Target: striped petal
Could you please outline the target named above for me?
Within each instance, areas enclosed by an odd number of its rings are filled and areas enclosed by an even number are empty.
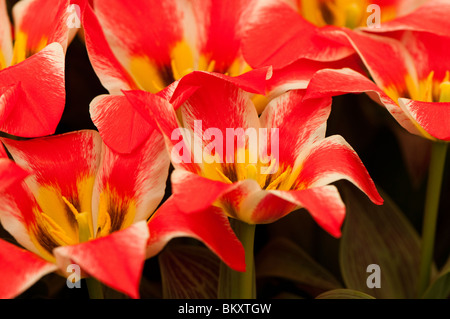
[[[53,264],[48,262],[40,258],[34,254],[18,247],[3,240],[0,240],[0,267],[2,270],[0,276],[0,299],[7,299],[16,297],[25,291],[42,277],[56,270],[58,268]]]
[[[53,43],[23,62],[6,69],[0,71],[0,130],[9,134],[25,137],[35,137],[53,134],[56,128],[64,109],[65,101],[64,70],[64,63],[65,57],[61,46],[57,43]]]
[[[12,42],[12,31],[10,22],[8,14],[5,0],[0,0],[0,70],[6,67],[11,65],[12,57],[13,53]]]
[[[188,10],[192,10],[188,1],[167,0],[163,1],[151,1],[137,0],[130,3],[118,0],[106,1],[93,1],[95,12],[104,31],[110,46],[120,62],[136,81],[141,89],[155,93],[172,83],[175,79],[173,76],[171,63],[172,59],[171,52],[179,43],[179,50],[190,54],[188,43],[184,42],[184,23],[191,23],[190,28],[194,27],[193,35],[195,36],[195,25],[190,21],[185,21],[190,14]]]
[[[221,210],[216,207],[210,207],[202,211],[198,211],[194,213],[187,214],[179,210],[171,196],[158,210],[152,217],[148,224],[150,235],[147,251],[147,256],[150,257],[158,254],[171,239],[177,237],[191,237],[200,240],[210,249],[221,258],[223,262],[236,271],[245,271],[245,253],[243,247],[232,230],[228,220]]]
[[[331,111],[331,99],[326,97],[317,99],[311,99],[303,101],[304,91],[300,90],[293,90],[282,95],[271,101],[261,116],[262,127],[269,128],[278,128],[280,137],[279,150],[279,164],[293,167],[296,160],[302,150],[309,145],[316,141],[325,137],[326,123]]]
[[[204,130],[211,128],[216,128],[225,133],[227,128],[241,128],[245,129],[250,127],[255,128],[259,128],[259,122],[257,113],[248,93],[238,85],[236,81],[228,77],[202,72],[196,72],[189,75],[181,80],[174,94],[173,99],[176,95],[178,90],[182,89],[184,79],[189,86],[198,86],[198,88],[189,98],[180,110],[183,120],[184,127],[194,130],[194,120],[201,120]],[[265,82],[266,76],[259,75],[258,80]]]
[[[291,7],[281,1],[275,1],[261,1],[261,5],[254,12],[244,36],[243,43],[243,53],[245,58],[252,67],[258,67],[272,65],[276,68],[281,68],[293,62],[298,59],[303,58],[320,61],[327,61],[340,60],[354,53],[353,49],[345,38],[341,34],[332,32],[338,28],[332,27],[324,29],[320,29],[305,20]]]
[[[383,200],[378,193],[373,182],[364,166],[356,153],[346,141],[340,136],[334,136],[328,137],[311,145],[309,149],[303,150],[307,154],[301,165],[302,168],[296,182],[298,189],[306,189],[324,186],[332,183],[338,180],[344,179],[348,180],[363,191],[375,204],[381,205]]]
[[[154,126],[144,119],[133,107],[125,96],[121,95],[102,95],[95,98],[90,105],[90,112],[92,120],[98,129],[103,141],[110,147],[116,151],[122,153],[130,153],[137,148],[149,138]]]
[[[62,246],[54,250],[58,267],[61,271],[65,272],[69,264],[78,264],[83,271],[110,287],[124,293],[133,298],[139,298],[139,285],[145,259],[145,254],[146,246],[149,236],[148,228],[145,222],[140,222],[129,227],[123,230],[101,238],[72,246]]]
[[[397,18],[393,20],[382,23],[379,28],[364,28],[364,31],[375,32],[387,32],[408,30],[413,31],[427,32],[444,36],[448,36],[450,32],[450,23],[447,18],[450,14],[450,3],[445,0],[435,0],[431,1],[427,1],[422,5],[418,7],[411,1],[405,1],[405,4],[409,7],[416,8],[411,12],[403,16]]]
[[[96,179],[93,198],[93,210],[94,230],[101,226],[94,221],[101,222],[104,217],[110,220],[109,229],[101,229],[105,234],[125,228],[139,221],[147,220],[157,207],[164,196],[170,161],[166,151],[163,137],[158,131],[154,131],[147,141],[139,148],[131,154],[119,154],[106,147],[103,152],[102,161]]]
[[[204,0],[196,2],[194,10],[199,30],[200,62],[207,61],[215,64],[211,71],[222,73],[227,73],[233,76],[243,73],[244,64],[242,60],[241,51],[241,44],[245,26],[248,20],[254,5],[258,1],[250,0],[233,0],[224,2],[219,0]]]
[[[399,106],[399,105],[384,93],[377,85],[361,74],[349,69],[333,70],[329,69],[325,69],[317,72],[313,77],[305,95],[305,99],[313,99],[340,95],[350,93],[359,93],[366,92],[374,100],[380,104],[385,106],[386,108],[401,126],[413,134],[422,135],[421,131]]]
[[[13,64],[21,62],[30,56],[41,50],[50,43],[58,42],[66,52],[69,40],[69,28],[67,23],[69,16],[68,8],[70,0],[25,0],[17,3],[13,8],[13,12],[15,31],[14,53]]]
[[[24,221],[28,230],[35,235],[35,243],[40,250],[48,259],[52,259],[51,252],[53,248],[60,245],[47,235],[47,231],[56,230],[64,234],[63,241],[69,244],[78,240],[78,231],[77,222],[71,208],[65,203],[68,202],[75,207],[78,212],[91,212],[93,191],[95,176],[99,166],[102,144],[100,137],[96,131],[81,131],[52,137],[21,141],[2,139],[16,163],[25,169],[32,171],[35,174],[27,178],[22,188],[17,188],[7,191],[11,197],[6,207],[10,207],[8,216],[23,215],[11,219],[12,227],[18,227],[15,221],[19,219]],[[44,217],[51,225],[58,224],[52,228],[33,227],[46,224],[41,222]],[[7,229],[15,237],[22,234],[22,230],[17,232],[13,229]],[[27,249],[33,249],[27,244]],[[24,241],[28,238],[24,237]]]
[[[450,103],[421,102],[408,99],[399,99],[399,104],[408,116],[429,134],[434,138],[445,141],[450,141]]]
[[[325,69],[332,68],[330,69],[350,68],[361,73],[364,73],[360,65],[359,57],[355,54],[341,60],[329,62],[322,62],[304,59],[300,59],[280,69],[274,70],[272,78],[267,83],[268,101],[290,90],[306,89],[311,79],[316,72]]]
[[[120,94],[122,90],[138,89],[138,86],[125,68],[119,61],[111,49],[106,39],[101,26],[97,18],[92,9],[86,0],[74,0],[73,2],[80,6],[81,14],[81,22],[83,26],[86,46],[92,66],[104,87],[112,94]]]

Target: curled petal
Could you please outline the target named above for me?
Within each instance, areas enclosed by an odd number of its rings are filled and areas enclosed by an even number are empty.
[[[189,214],[179,210],[172,197],[166,201],[152,217],[148,224],[150,234],[150,238],[147,250],[147,256],[151,257],[159,253],[162,249],[172,238],[179,237],[192,237],[201,241],[224,261],[228,266],[237,271],[245,271],[245,252],[243,247],[232,230],[228,220],[220,208],[214,207],[210,207],[204,210]]]

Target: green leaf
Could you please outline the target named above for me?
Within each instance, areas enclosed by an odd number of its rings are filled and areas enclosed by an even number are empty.
[[[332,289],[341,288],[342,286],[336,278],[331,273],[316,262],[300,247],[291,241],[283,237],[279,237],[268,243],[259,253],[256,260],[256,274],[258,278],[265,277],[275,277],[285,279],[303,285],[311,287],[324,291]]]
[[[438,275],[435,280],[431,283],[429,287],[422,297],[422,298],[427,299],[446,299],[450,297],[450,257]]]
[[[217,298],[217,293],[219,270],[219,258],[204,246],[184,245],[169,245],[159,256],[159,261],[161,272],[163,296],[164,299],[213,299]]]
[[[321,295],[317,296],[316,299],[375,299],[374,297],[365,293],[358,291],[350,289],[334,289],[336,290],[331,290],[321,294]]]
[[[420,240],[414,229],[386,193],[379,191],[385,201],[382,206],[375,205],[359,190],[345,182],[340,189],[346,202],[347,211],[340,250],[340,258],[341,272],[347,288],[365,292],[377,298],[416,298],[417,280],[419,271],[420,249]],[[368,272],[367,267],[372,264],[379,265],[381,288],[369,288],[367,284],[367,278],[373,274]]]

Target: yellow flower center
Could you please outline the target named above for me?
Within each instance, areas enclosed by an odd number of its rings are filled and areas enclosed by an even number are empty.
[[[178,80],[187,74],[195,70],[199,71],[218,72],[232,76],[236,76],[250,70],[247,64],[240,58],[236,58],[231,65],[227,66],[227,70],[218,70],[216,61],[204,55],[200,55],[197,59],[190,45],[185,41],[179,41],[172,49],[170,55],[170,65],[164,66],[159,65],[145,56],[136,56],[131,58],[130,65],[130,72],[141,89],[153,93],[157,93],[176,80]]]
[[[299,0],[299,13],[307,20],[317,26],[322,27],[327,25],[331,25],[353,29],[359,27],[367,27],[367,20],[373,12],[367,9],[372,1],[364,0]],[[384,6],[380,12],[380,23],[393,19],[396,14],[395,8]]]
[[[131,199],[122,198],[115,192],[107,188],[100,194],[97,222],[95,225],[91,209],[92,200],[93,178],[88,178],[78,182],[78,195],[76,200],[66,198],[65,196],[61,196],[58,190],[49,186],[40,188],[37,199],[38,205],[35,209],[34,214],[36,218],[36,223],[31,226],[30,233],[30,237],[32,241],[42,257],[51,262],[55,261],[54,256],[52,254],[53,249],[59,246],[73,245],[108,235],[115,231],[126,228],[132,224],[136,213],[135,201]]]
[[[448,70],[442,82],[434,78],[435,73],[432,70],[426,78],[418,81],[415,81],[409,74],[405,78],[405,84],[404,88],[400,89],[394,85],[390,86],[385,89],[385,93],[397,103],[399,98],[409,98],[416,101],[427,102],[443,102],[448,99],[449,92],[448,91],[448,84],[450,80],[450,73]]]

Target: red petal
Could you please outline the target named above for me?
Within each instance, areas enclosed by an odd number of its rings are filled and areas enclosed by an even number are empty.
[[[420,132],[403,110],[374,83],[364,76],[350,69],[334,70],[325,69],[317,72],[312,79],[305,95],[305,99],[309,99],[341,95],[348,93],[356,93],[367,92],[370,97],[385,107],[397,121],[400,125],[413,134],[422,135]]]
[[[126,294],[133,298],[139,298],[139,285],[145,259],[145,250],[149,235],[147,226],[145,222],[140,222],[129,227],[124,230],[116,232],[108,236],[86,242],[73,246],[62,246],[55,249],[54,254],[56,258],[58,267],[61,271],[66,272],[67,266],[73,263],[78,264],[82,270],[110,287]]]
[[[280,69],[274,70],[272,78],[268,82],[268,86],[267,91],[270,92],[269,100],[287,91],[295,89],[306,89],[311,79],[316,72],[323,69],[338,69],[347,67],[357,71],[363,73],[358,56],[355,54],[344,59],[330,62],[322,62],[304,59],[300,59]]]
[[[200,211],[204,210],[211,206],[220,196],[229,191],[236,186],[232,184],[227,184],[222,182],[211,180],[190,172],[179,169],[172,172],[171,176],[173,197],[173,201],[180,210],[188,213]]]
[[[302,168],[298,177],[297,182],[303,188],[320,187],[334,182],[341,179],[347,179],[363,191],[376,204],[381,205],[383,200],[378,193],[373,182],[364,166],[356,153],[341,136],[332,136],[313,144],[301,165]]]
[[[34,55],[23,62],[9,68],[0,71],[0,82],[2,87],[9,87],[12,91],[4,91],[0,90],[0,130],[9,134],[26,137],[35,137],[53,134],[59,121],[64,109],[65,99],[64,76],[64,65],[65,57],[61,46],[56,43],[52,43],[43,50]]]
[[[13,162],[6,158],[0,158],[0,192],[2,192],[12,184],[20,181],[27,177],[30,173],[26,171],[17,165]]]
[[[325,186],[297,191],[270,191],[275,195],[291,203],[295,204],[299,207],[304,207],[311,215],[316,222],[326,231],[335,237],[341,237],[341,228],[345,215],[345,206],[335,186],[328,185]],[[256,209],[254,213],[258,213]]]
[[[100,158],[102,143],[100,137],[96,131],[80,131],[56,136],[23,141],[19,141],[7,139],[2,139],[13,158],[20,166],[34,172],[33,177],[26,182],[32,186],[33,192],[38,191],[35,186],[57,186],[63,196],[68,198],[77,197],[78,192],[77,185],[80,179],[95,176],[100,162]]]
[[[235,59],[241,58],[241,41],[244,27],[249,18],[253,5],[256,1],[242,0],[231,0],[227,1],[213,0],[203,0],[198,2],[194,8],[198,22],[200,31],[201,53],[206,56],[212,61],[216,61],[214,71],[225,74]]]
[[[283,67],[298,59],[303,58],[320,61],[329,61],[338,60],[348,56],[354,52],[348,42],[339,33],[333,34],[333,30],[338,30],[338,28],[330,27],[322,30],[311,24],[304,19],[290,7],[281,1],[271,1],[267,6],[264,1],[259,9],[253,14],[243,40],[243,49],[244,57],[252,67],[256,67],[272,65],[276,68]]]
[[[129,100],[131,104],[142,117],[152,125],[157,125],[160,131],[165,137],[166,145],[170,154],[171,154],[173,147],[179,142],[172,139],[172,133],[179,128],[179,125],[175,111],[172,105],[165,99],[157,95],[142,91],[129,91],[125,92],[125,95]],[[176,162],[172,163],[176,166],[180,165],[184,168],[193,171],[197,171],[197,166],[191,156],[191,163],[184,162],[180,163]],[[190,149],[186,143],[184,148],[190,152]],[[184,143],[183,139],[178,143]]]
[[[91,118],[98,129],[103,141],[110,147],[116,151],[122,153],[131,153],[149,138],[151,133],[154,129],[152,125],[141,116],[132,106],[126,97],[122,95],[103,95],[97,97],[91,102],[90,107]]]
[[[0,276],[0,299],[14,298],[22,293],[30,287],[42,277],[56,270],[56,266],[40,258],[34,254],[18,247],[3,240],[0,240],[0,269],[2,270]]]
[[[445,103],[423,102],[406,99],[399,99],[400,104],[402,107],[412,119],[416,122],[428,133],[435,138],[444,141],[450,141],[450,103]]]
[[[262,126],[268,128],[278,128],[281,141],[279,144],[279,160],[280,164],[286,164],[292,168],[298,156],[303,149],[315,141],[325,137],[326,123],[331,111],[331,98],[311,99],[303,101],[304,91],[297,90],[290,91],[278,97],[270,102],[261,116]]]
[[[160,252],[163,248],[172,238],[179,237],[192,237],[201,241],[210,249],[220,257],[228,266],[237,271],[245,271],[245,253],[243,247],[231,229],[228,219],[218,207],[210,207],[205,210],[189,214],[184,213],[178,209],[174,202],[173,197],[170,197],[152,217],[148,224],[150,232],[150,239],[147,251],[148,257],[153,256]]]
[[[450,3],[446,0],[434,0],[432,1],[428,1],[424,4],[412,12],[404,16],[399,17],[393,20],[381,24],[380,28],[365,28],[364,31],[377,32],[387,32],[403,30],[419,31],[432,33],[447,36],[450,34],[450,22],[447,18],[450,14]],[[412,7],[413,5],[412,1],[408,1],[407,5]]]
[[[84,0],[73,0],[72,2],[77,3],[81,9],[81,19],[84,29],[86,46],[92,66],[99,77],[104,87],[112,94],[120,94],[121,90],[137,89],[138,87],[132,78],[116,58],[107,41],[97,18],[88,3]]]
[[[237,78],[233,78],[222,75],[203,72],[195,72],[188,75],[181,80],[172,98],[173,99],[177,96],[177,92],[182,91],[187,87],[197,86],[198,88],[181,108],[184,127],[194,130],[194,120],[202,120],[203,131],[209,128],[216,128],[226,133],[226,128],[241,128],[245,129],[249,127],[258,128],[259,122],[257,113],[248,93],[237,84]],[[258,81],[265,82],[267,70],[256,77]]]

